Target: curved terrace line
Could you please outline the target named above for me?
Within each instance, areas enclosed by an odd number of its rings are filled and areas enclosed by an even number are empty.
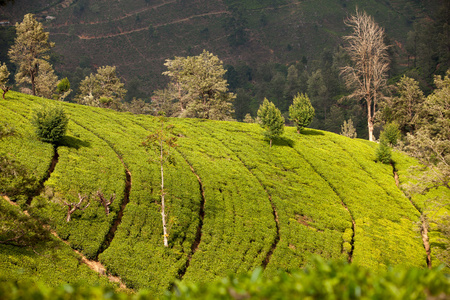
[[[179,269],[178,274],[178,280],[182,280],[190,264],[192,258],[196,251],[198,250],[202,235],[203,224],[205,213],[205,208],[204,210],[206,200],[205,195],[203,184],[200,177],[197,173],[192,165],[185,156],[178,148],[174,149],[182,156],[186,163],[190,168],[192,172],[197,178],[199,185],[201,200],[199,211],[199,224],[197,227],[196,237],[194,241],[191,246],[191,251],[188,255],[185,265]],[[150,129],[139,123],[135,121],[131,121],[135,124],[147,131],[151,130]]]
[[[123,199],[118,213],[111,226],[109,231],[105,237],[105,239],[96,256],[96,258],[107,249],[114,238],[116,231],[122,220],[123,214],[126,206],[130,200],[129,196],[131,191],[132,181],[132,175],[122,157],[118,151],[113,147],[112,143],[107,140],[96,133],[77,122],[72,119],[71,120],[75,123],[86,130],[90,132],[108,144],[109,147],[114,151],[121,162],[125,170],[126,180],[125,184],[124,199]]]
[[[298,154],[304,161],[308,163],[310,167],[314,170],[314,172],[320,176],[329,186],[338,197],[340,199],[341,203],[346,211],[349,213],[352,223],[352,229],[353,231],[350,244],[351,244],[351,250],[348,256],[348,261],[350,264],[353,260],[354,245],[355,233],[355,229],[356,225],[355,221],[351,212],[347,206],[343,198],[333,185],[327,180],[326,180],[325,176],[321,173],[313,166],[311,162],[307,160],[305,156],[302,153],[295,149],[293,149],[294,151],[298,153]]]
[[[262,262],[262,267],[265,269],[270,261],[271,258],[280,240],[280,228],[279,219],[275,204],[274,203],[270,194],[263,184],[260,180],[243,161],[236,152],[231,149],[220,140],[214,137],[213,137],[209,134],[212,138],[214,138],[219,141],[222,145],[233,153],[245,167],[249,172],[259,183],[262,188],[266,193],[268,197],[271,206],[274,219],[276,228],[276,235],[270,249],[269,250],[265,258]],[[205,128],[204,128],[206,130],[210,130]]]
[[[428,230],[424,216],[420,209],[417,207],[410,197],[406,196],[404,192],[402,192],[416,210],[420,213],[421,229],[421,234],[424,248],[427,254],[426,259],[427,267],[431,269],[432,266],[431,261],[431,250],[429,242],[428,234]],[[377,181],[357,159],[348,151],[338,143],[332,140],[332,142],[339,146],[342,150],[348,154],[360,167],[363,171],[367,173],[372,180],[378,184],[390,197],[395,198],[390,192],[386,190],[383,186],[379,185]],[[395,182],[396,186],[399,187],[399,176],[395,167],[395,164],[391,164],[393,168],[393,175]]]
[[[420,214],[421,228],[420,226],[422,241],[423,241],[423,245],[427,255],[426,258],[427,267],[430,269],[432,268],[431,253],[431,249],[429,241],[428,232],[428,228],[426,222],[426,220],[422,211],[416,205],[412,200],[411,197],[408,196],[402,191],[405,196],[407,197],[410,202]],[[396,185],[399,189],[399,176],[396,168],[394,163],[392,162],[391,161],[391,165],[393,169],[393,172]]]
[[[28,206],[32,204],[31,203],[34,197],[39,196],[43,190],[45,185],[45,183],[50,177],[54,170],[59,159],[59,156],[56,145],[53,146],[54,152],[54,153],[49,167],[43,178],[39,181],[39,184],[35,191],[30,194],[27,199],[26,203]]]
[[[177,149],[177,150],[184,159],[189,166],[192,172],[198,179],[201,198],[199,213],[200,221],[199,219],[199,224],[197,228],[196,237],[191,247],[191,251],[188,256],[185,266],[179,270],[178,280],[182,280],[190,264],[192,258],[195,253],[198,249],[201,241],[202,235],[203,224],[205,213],[205,204],[206,200],[203,185],[200,176],[196,172],[192,165],[183,154],[182,152]]]

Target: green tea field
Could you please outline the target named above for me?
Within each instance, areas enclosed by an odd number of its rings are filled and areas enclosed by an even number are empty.
[[[169,248],[163,245],[160,194],[161,176],[156,154],[146,151],[141,142],[160,125],[155,117],[139,115],[48,100],[11,91],[0,102],[0,125],[13,129],[13,134],[0,139],[0,157],[12,163],[23,172],[2,182],[0,204],[0,227],[28,227],[29,244],[19,246],[0,242],[0,274],[20,278],[39,280],[52,286],[67,282],[85,281],[92,284],[117,285],[85,266],[84,260],[102,264],[100,272],[118,278],[129,289],[147,289],[160,296],[177,281],[198,283],[211,281],[233,274],[245,273],[262,267],[264,277],[271,278],[280,270],[291,271],[307,266],[315,253],[325,259],[345,261],[377,272],[385,270],[389,265],[427,268],[427,254],[418,225],[423,208],[423,199],[419,197],[407,198],[395,182],[393,166],[375,162],[375,143],[345,137],[324,131],[305,129],[299,135],[294,127],[286,127],[285,132],[270,148],[258,124],[192,119],[168,119],[168,123],[173,124],[178,146],[173,155],[174,163],[165,165],[166,207],[169,232]],[[31,122],[33,110],[44,105],[62,106],[69,119],[68,131],[62,142],[54,147],[37,139]],[[402,153],[394,152],[395,169],[401,184],[409,181],[408,168],[417,162]],[[77,202],[85,195],[89,206],[72,214],[70,222],[66,222],[67,204]],[[432,249],[438,247],[439,234],[431,229],[430,236],[432,265],[440,264]],[[97,199],[97,190],[109,198],[115,195],[108,214]],[[0,239],[8,239],[1,230]]]

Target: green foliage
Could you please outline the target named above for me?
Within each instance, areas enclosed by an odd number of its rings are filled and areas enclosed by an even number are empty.
[[[341,135],[351,138],[356,138],[357,136],[357,134],[355,128],[354,128],[352,119],[350,119],[347,121],[344,120],[343,126],[342,124],[341,129]]]
[[[49,57],[47,53],[54,44],[48,41],[49,36],[49,32],[44,32],[43,25],[36,20],[33,14],[25,14],[22,24],[16,23],[16,28],[17,36],[12,47],[9,50],[8,54],[12,62],[14,62],[18,67],[18,71],[15,76],[16,82],[21,84],[30,83],[32,87],[32,91],[33,95],[36,95],[36,79],[40,73],[38,67],[42,64],[48,63]]]
[[[407,270],[398,268],[394,268],[378,273],[350,264],[339,262],[325,262],[321,259],[316,258],[314,265],[308,267],[304,270],[297,270],[290,273],[281,272],[274,277],[269,279],[263,276],[260,268],[244,274],[232,275],[210,283],[197,284],[193,283],[177,282],[173,291],[167,292],[161,299],[308,299],[406,299],[445,298],[450,296],[450,281],[440,268],[431,270],[414,268]],[[123,292],[116,292],[109,287],[94,286],[83,283],[67,284],[51,287],[25,280],[18,281],[1,279],[0,290],[0,297],[11,300],[32,298],[47,299],[64,298],[91,299],[156,299],[155,295],[147,290],[141,290],[133,294],[127,294]]]
[[[272,102],[269,102],[266,97],[258,110],[257,115],[259,119],[259,123],[262,128],[265,129],[264,135],[270,140],[270,146],[272,146],[272,139],[273,139],[282,135],[284,131],[284,118],[281,114],[280,110],[276,108]]]
[[[298,93],[293,100],[293,104],[289,108],[289,116],[290,120],[294,122],[297,128],[299,134],[303,128],[308,126],[312,121],[315,115],[315,111],[311,104],[309,98],[306,94],[302,94]]]
[[[261,268],[250,273],[239,275],[233,275],[213,283],[203,284],[177,283],[175,291],[169,294],[168,299],[423,299],[429,297],[445,297],[450,295],[450,282],[448,277],[439,269],[430,270],[413,268],[408,270],[402,269],[393,269],[379,273],[351,264],[340,262],[327,262],[317,257],[313,266],[309,266],[301,271],[294,271],[289,274],[282,272],[273,278],[268,279],[262,276]]]
[[[167,58],[165,65],[168,71],[162,73],[172,78],[168,89],[173,91],[172,99],[177,99],[177,103],[175,103],[176,111],[175,115],[183,117],[193,117],[218,120],[229,120],[233,111],[232,102],[236,96],[232,93],[228,92],[228,85],[226,79],[224,79],[225,72],[222,61],[216,56],[205,50],[199,56],[176,57],[172,60]],[[163,111],[167,114],[169,112]]]
[[[0,88],[5,89],[7,84],[9,80],[9,76],[10,74],[5,63],[1,63],[0,66]]]
[[[67,77],[62,79],[58,82],[58,83],[56,87],[56,94],[52,96],[56,100],[58,100],[63,101],[72,91],[72,89],[70,87],[70,83]]]
[[[34,125],[36,134],[41,141],[56,144],[61,141],[66,133],[68,122],[69,120],[65,113],[63,108],[55,106],[51,107],[47,106],[43,106],[42,108],[35,110],[33,115],[32,124]]]
[[[383,142],[388,144],[391,146],[396,146],[401,136],[400,130],[399,129],[399,125],[396,123],[389,123],[384,126],[384,130],[381,132],[380,137],[380,142]]]
[[[79,88],[79,92],[76,97],[76,101],[80,104],[98,107],[111,108],[117,110],[121,110],[121,103],[127,91],[124,89],[124,85],[120,80],[116,73],[116,66],[105,66],[103,67],[99,67],[96,74],[91,74],[83,80],[81,82]]]
[[[81,262],[80,258],[70,247],[54,237],[48,230],[44,229],[41,222],[33,219],[27,216],[17,207],[0,198],[0,246],[0,259],[1,263],[0,272],[0,298],[5,299],[11,299],[17,291],[4,289],[6,286],[11,287],[10,282],[16,282],[21,283],[25,282],[30,283],[38,281],[40,286],[53,287],[63,284],[81,282],[85,284],[93,285],[100,284],[105,287],[112,287],[106,278],[99,278],[98,274],[91,270]]]
[[[135,289],[148,288],[152,294],[160,297],[176,278],[196,282],[210,281],[231,273],[236,274],[253,270],[263,264],[265,278],[275,278],[278,269],[293,270],[307,265],[310,252],[326,258],[348,260],[351,253],[354,264],[368,267],[379,272],[389,265],[425,266],[425,250],[411,227],[420,215],[397,187],[392,177],[392,167],[375,163],[375,144],[349,139],[326,132],[304,129],[301,136],[295,133],[295,128],[287,128],[283,137],[276,140],[278,147],[269,150],[258,125],[193,119],[171,119],[179,146],[172,155],[176,164],[165,166],[164,173],[167,189],[167,212],[170,226],[169,247],[164,247],[161,242],[160,166],[157,161],[149,161],[144,147],[136,147],[147,135],[160,127],[160,123],[153,117],[126,113],[65,103],[61,103],[71,120],[67,134],[58,147],[59,160],[40,197],[35,197],[29,209],[31,214],[44,220],[75,248],[90,256],[96,255],[112,274],[119,275],[128,286]],[[31,125],[27,119],[31,110],[50,101],[12,92],[13,102],[0,100],[2,120],[16,128],[18,134],[2,138],[0,150],[10,158],[12,152],[28,172],[39,177],[47,171],[53,148],[33,138]],[[111,214],[106,218],[103,208],[95,201],[81,214],[75,213],[69,227],[65,226],[62,200],[70,200],[79,193],[88,194],[100,188],[106,196],[116,191],[118,197],[111,207]],[[125,171],[119,156],[131,174],[131,192],[122,219],[108,248],[102,242],[119,210],[125,187]],[[198,248],[194,248],[197,235],[201,237]],[[5,261],[14,261],[15,254]]]
[[[420,90],[418,82],[412,78],[403,76],[397,84],[398,97],[388,97],[382,105],[381,111],[382,113],[382,119],[386,122],[390,123],[394,122],[398,124],[399,129],[405,134],[408,132],[412,132],[416,128],[418,120],[418,113],[420,113],[420,108],[425,98],[422,91]]]
[[[385,164],[390,164],[391,162],[391,148],[390,148],[385,140],[381,140],[378,145],[378,146],[376,150],[376,157],[377,161],[381,162]]]

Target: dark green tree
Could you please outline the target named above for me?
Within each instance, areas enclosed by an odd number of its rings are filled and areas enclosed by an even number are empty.
[[[259,119],[259,123],[262,128],[265,129],[264,135],[269,139],[270,143],[270,148],[272,145],[272,140],[277,137],[283,134],[284,130],[284,124],[285,120],[280,111],[271,101],[270,103],[266,97],[263,102],[259,108],[257,115]]]

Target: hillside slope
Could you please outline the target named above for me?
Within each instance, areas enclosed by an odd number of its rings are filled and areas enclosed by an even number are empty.
[[[159,125],[155,118],[60,102],[70,118],[68,133],[63,142],[55,148],[36,140],[30,121],[33,109],[46,105],[54,105],[53,101],[9,91],[6,100],[0,100],[0,123],[12,125],[17,133],[0,141],[0,155],[14,160],[35,176],[37,183],[27,195],[9,195],[34,217],[50,225],[60,237],[89,258],[102,262],[110,273],[121,277],[128,287],[136,289],[146,287],[158,294],[170,287],[175,279],[198,282],[207,281],[233,273],[244,272],[263,265],[266,276],[272,276],[278,269],[289,270],[305,266],[313,253],[328,259],[341,259],[376,270],[395,265],[426,267],[426,252],[414,224],[420,220],[420,213],[395,184],[392,167],[375,162],[375,144],[360,140],[354,140],[323,131],[305,129],[301,136],[296,133],[295,128],[287,127],[284,135],[270,149],[259,125],[194,119],[169,119],[174,124],[179,146],[174,156],[175,164],[166,167],[165,175],[170,225],[169,248],[163,248],[159,194],[160,178],[158,164],[141,144],[147,135]],[[75,211],[69,224],[65,221],[67,208],[61,203],[78,201],[78,194],[91,196],[90,206],[84,211]],[[108,216],[94,195],[99,189],[108,197],[115,192],[116,199],[111,206],[111,212]],[[394,159],[403,173],[413,162],[397,153]],[[15,250],[0,244],[0,252],[15,257]],[[47,175],[52,160],[56,167]]]

